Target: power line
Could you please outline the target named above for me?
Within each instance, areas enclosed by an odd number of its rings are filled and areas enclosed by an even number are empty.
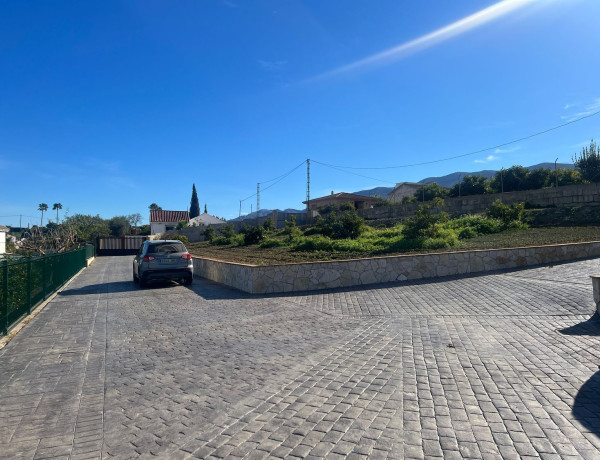
[[[316,160],[310,160],[314,163],[316,163],[338,171],[369,179],[388,184],[394,184],[395,186],[395,182],[388,181],[356,173],[342,169],[342,167],[332,165],[325,163],[320,162]]]
[[[300,167],[307,161],[305,160],[304,159],[301,163],[289,171],[275,178],[265,182],[261,182],[258,184],[263,184],[275,181],[274,183],[262,189],[263,192],[268,189],[274,186],[281,181],[291,174]],[[241,200],[243,202],[255,196],[257,196],[257,193],[253,193],[253,194]]]
[[[325,163],[321,163],[315,160],[312,161],[328,167],[338,168],[360,170],[374,170],[397,169],[426,165],[448,161],[455,159],[478,154],[493,150],[536,137],[547,133],[595,116],[600,114],[600,110],[595,112],[545,130],[534,133],[524,137],[500,144],[490,147],[467,153],[440,159],[423,162],[394,166],[378,167],[358,167],[339,165],[334,165]]]

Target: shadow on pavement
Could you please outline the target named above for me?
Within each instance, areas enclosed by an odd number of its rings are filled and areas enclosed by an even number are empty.
[[[594,434],[600,435],[600,371],[597,371],[580,389],[575,398],[572,412],[574,417]]]
[[[178,285],[172,282],[164,283],[153,283],[150,287],[143,289],[137,284],[135,284],[131,281],[118,281],[114,282],[111,282],[87,285],[79,288],[66,289],[60,292],[58,295],[63,296],[88,295],[110,293],[114,293],[131,292],[135,291],[159,289],[172,287]]]
[[[600,317],[596,312],[592,317],[585,321],[575,325],[559,330],[559,332],[565,335],[579,335],[596,336],[600,336]]]

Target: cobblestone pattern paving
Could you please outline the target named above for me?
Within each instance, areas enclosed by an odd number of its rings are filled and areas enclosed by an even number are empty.
[[[141,291],[130,282],[130,257],[99,258],[0,352],[0,458],[371,458],[600,458],[600,320],[595,316],[588,274],[598,272],[598,260],[474,277],[287,296],[256,297],[243,294],[197,279],[191,290],[182,286],[159,286]]]

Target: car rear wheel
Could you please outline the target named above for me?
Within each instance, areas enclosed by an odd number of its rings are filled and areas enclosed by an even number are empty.
[[[191,285],[193,281],[193,277],[189,277],[185,279],[184,284],[187,285]]]

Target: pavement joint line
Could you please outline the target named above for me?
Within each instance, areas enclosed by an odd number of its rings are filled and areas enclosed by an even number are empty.
[[[22,329],[42,311],[44,307],[50,303],[58,294],[68,287],[70,283],[76,279],[89,265],[85,266],[72,277],[59,289],[51,295],[44,301],[37,306],[30,314],[22,318],[17,325],[11,328],[7,335],[0,339],[0,350],[6,346]]]

